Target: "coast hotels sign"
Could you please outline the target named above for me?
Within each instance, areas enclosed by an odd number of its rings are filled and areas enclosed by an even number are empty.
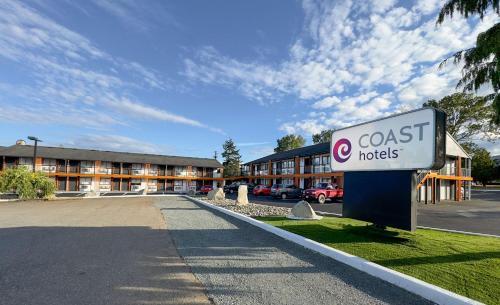
[[[444,164],[445,136],[443,122],[439,119],[443,114],[438,110],[431,108],[423,108],[418,110],[404,113],[346,128],[337,130],[332,134],[331,147],[331,167],[333,171],[369,171],[392,170],[427,169],[441,168]]]
[[[344,171],[344,197],[342,213],[346,217],[367,221],[383,227],[388,226],[414,231],[416,227],[416,209],[417,169],[439,169],[445,165],[446,113],[433,108],[423,108],[418,110],[399,114],[338,130],[333,132],[331,142],[331,165],[332,171]]]

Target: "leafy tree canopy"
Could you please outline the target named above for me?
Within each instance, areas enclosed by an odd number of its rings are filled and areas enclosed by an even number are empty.
[[[500,55],[500,22],[484,32],[479,34],[476,40],[476,46],[472,48],[455,53],[452,57],[456,65],[463,61],[462,77],[457,84],[457,88],[462,86],[464,91],[476,91],[485,84],[490,84],[494,92],[486,97],[488,100],[493,101],[492,106],[495,112],[492,120],[496,125],[500,124],[500,63],[499,59]],[[472,15],[479,15],[481,19],[484,17],[485,13],[491,6],[495,13],[500,16],[500,0],[450,0],[444,6],[440,12],[437,20],[437,24],[441,24],[448,15],[451,19],[456,11],[466,18]],[[448,59],[441,63],[442,67]]]
[[[471,141],[475,136],[491,140],[500,134],[500,129],[490,122],[495,113],[484,97],[477,97],[471,94],[461,93],[456,93],[445,97],[438,101],[434,100],[430,100],[422,105],[429,106],[444,110],[447,114],[447,130],[457,141],[462,143]]]
[[[489,152],[483,148],[476,148],[473,155],[472,164],[472,176],[475,180],[481,182],[484,186],[490,181],[494,179],[495,173],[495,163],[492,159]]]
[[[240,167],[241,157],[240,153],[232,139],[229,139],[224,142],[222,155],[223,159],[224,172],[224,176],[227,177],[239,176],[240,172]]]
[[[33,173],[23,166],[16,168],[4,169],[0,174],[0,192],[13,192],[17,193],[20,199],[26,199],[47,198],[53,195],[56,190],[56,186],[53,180],[50,179],[46,174],[38,172]]]
[[[328,130],[324,130],[317,134],[313,134],[312,137],[313,143],[316,144],[322,143],[326,143],[331,141],[331,137],[334,130],[332,129],[326,129]]]
[[[277,147],[273,150],[276,152],[281,152],[293,149],[302,147],[304,146],[306,141],[303,137],[299,135],[295,135],[291,134],[292,135],[287,135],[279,139],[277,139]]]

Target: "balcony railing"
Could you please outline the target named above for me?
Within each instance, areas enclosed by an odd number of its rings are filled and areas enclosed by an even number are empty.
[[[131,169],[129,168],[122,168],[121,174],[126,175],[130,175],[131,173]]]
[[[331,170],[330,165],[315,165],[313,168],[313,172],[316,173],[327,173],[331,172]]]
[[[79,171],[79,166],[68,166],[67,168],[67,172],[70,173],[78,173]]]
[[[101,174],[105,174],[109,175],[112,174],[113,171],[112,168],[99,168],[99,171],[97,171]]]
[[[130,171],[132,175],[144,175],[144,169],[131,169]]]
[[[260,171],[255,171],[255,176],[260,176],[267,175],[269,174],[268,170],[258,170]]]
[[[80,169],[80,173],[87,174],[94,174],[95,172],[95,171],[94,167],[81,167]]]
[[[469,177],[471,177],[471,169],[462,168],[461,170],[462,170],[461,172],[462,176]]]
[[[41,170],[42,172],[49,173],[55,173],[56,171],[56,166],[54,165],[42,165]]]
[[[442,168],[437,172],[441,175],[453,176],[456,175],[456,170],[453,166],[452,168],[448,167],[443,167],[445,168]]]
[[[304,174],[308,174],[312,173],[312,166],[310,165],[306,165],[308,166],[301,166],[300,169],[300,173]]]

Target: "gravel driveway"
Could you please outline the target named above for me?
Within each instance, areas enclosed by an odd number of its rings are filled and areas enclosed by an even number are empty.
[[[331,259],[315,253],[227,215],[200,206],[185,198],[172,197],[158,200],[156,204],[164,214],[168,229],[180,254],[196,276],[207,289],[207,293],[218,305],[233,304],[258,305],[271,304],[403,304],[431,304],[425,300],[383,281],[377,279]]]

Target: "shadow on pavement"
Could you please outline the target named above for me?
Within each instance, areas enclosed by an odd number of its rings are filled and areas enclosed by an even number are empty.
[[[19,227],[0,229],[0,305],[29,304],[80,304],[84,305],[101,304],[210,304],[204,292],[204,288],[192,275],[189,268],[181,260],[166,230],[158,230],[147,227]]]

